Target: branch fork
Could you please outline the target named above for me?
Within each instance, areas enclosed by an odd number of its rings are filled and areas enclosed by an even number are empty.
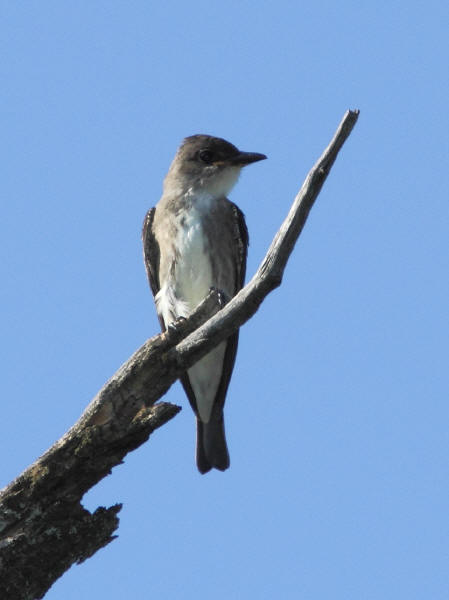
[[[145,342],[118,370],[93,399],[79,419],[67,433],[0,493],[0,597],[10,600],[33,600],[42,598],[51,585],[74,563],[83,561],[114,539],[120,503],[108,508],[99,507],[92,515],[80,503],[84,494],[122,461],[126,454],[144,443],[153,431],[175,416],[181,408],[165,402],[156,403],[183,372],[252,317],[268,293],[281,284],[285,267],[317,196],[341,148],[350,134],[358,118],[359,110],[346,112],[333,138],[309,173],[254,277],[239,293],[224,306],[218,290],[213,290],[187,319],[176,322],[175,326]]]

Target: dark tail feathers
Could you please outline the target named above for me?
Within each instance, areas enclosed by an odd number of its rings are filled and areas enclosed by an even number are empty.
[[[197,438],[196,459],[198,470],[203,474],[208,472],[213,468],[223,471],[229,467],[230,463],[226,441],[224,427],[223,414],[218,418],[211,416],[209,423],[203,423],[197,417]]]

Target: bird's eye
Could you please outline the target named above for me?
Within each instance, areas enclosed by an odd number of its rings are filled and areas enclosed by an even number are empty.
[[[213,157],[213,153],[209,150],[200,150],[199,155],[200,160],[207,164],[211,164],[212,162]]]

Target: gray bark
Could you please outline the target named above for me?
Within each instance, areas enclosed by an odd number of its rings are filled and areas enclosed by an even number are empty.
[[[179,322],[167,331],[150,339],[119,369],[94,398],[76,424],[41,457],[0,493],[0,598],[11,600],[31,600],[42,598],[51,585],[73,564],[84,561],[115,538],[121,504],[107,508],[99,507],[92,514],[81,505],[83,495],[122,461],[125,455],[145,442],[153,431],[175,416],[181,408],[167,403],[156,403],[184,371],[253,316],[266,295],[280,285],[286,264],[313,204],[341,148],[357,121],[359,111],[347,111],[329,145],[309,173],[291,208],[254,277],[223,309],[220,305],[220,295],[214,290],[188,319]]]

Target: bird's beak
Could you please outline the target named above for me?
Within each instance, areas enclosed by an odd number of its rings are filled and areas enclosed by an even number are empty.
[[[242,167],[261,160],[266,160],[267,156],[263,154],[250,152],[240,152],[229,160],[230,164],[234,166],[238,166]]]

